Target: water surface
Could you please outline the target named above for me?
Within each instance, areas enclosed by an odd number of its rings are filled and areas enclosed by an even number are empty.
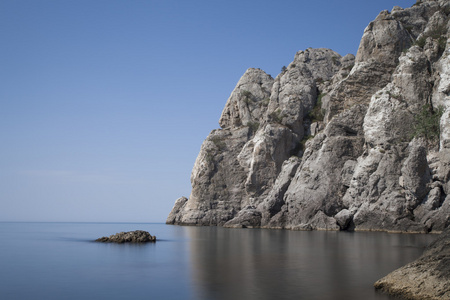
[[[373,290],[373,283],[391,271],[419,257],[428,243],[435,239],[435,235],[329,232],[308,232],[258,229],[229,229],[213,227],[183,227],[160,224],[104,223],[0,223],[0,299],[198,299],[202,300],[229,299],[306,299],[334,299],[392,299]],[[122,231],[138,230],[145,230],[158,237],[158,242],[141,245],[125,244],[107,244],[91,242],[96,238]]]

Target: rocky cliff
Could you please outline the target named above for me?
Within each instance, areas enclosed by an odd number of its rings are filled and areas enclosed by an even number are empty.
[[[219,122],[221,128],[212,131],[202,145],[191,175],[192,191],[189,199],[183,197],[177,200],[167,220],[168,224],[277,228],[300,230],[379,230],[409,232],[438,232],[450,225],[450,47],[448,42],[450,23],[450,3],[446,0],[419,1],[410,8],[395,7],[390,11],[383,11],[365,29],[356,57],[350,54],[343,57],[330,49],[307,49],[296,54],[293,61],[275,79],[260,69],[250,69],[245,72],[228,99]]]

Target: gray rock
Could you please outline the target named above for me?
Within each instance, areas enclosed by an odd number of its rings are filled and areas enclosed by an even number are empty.
[[[412,8],[395,7],[391,12],[383,11],[365,29],[356,57],[352,55],[342,56],[329,49],[308,49],[297,52],[292,63],[274,79],[259,69],[250,69],[245,72],[228,99],[219,122],[221,129],[213,130],[202,145],[191,175],[192,191],[190,197],[178,199],[167,220],[167,224],[217,225],[231,227],[257,227],[299,230],[378,230],[401,232],[440,232],[450,225],[450,48],[448,40],[450,3],[443,0],[418,1]],[[427,104],[431,112],[442,111],[442,117],[434,119],[433,127],[427,127],[426,133],[439,129],[435,139],[421,133],[431,117],[422,113]]]
[[[314,136],[318,134],[318,133],[324,129],[323,123],[321,122],[314,122],[310,125],[309,134],[309,135]]]
[[[181,213],[185,205],[188,200],[186,197],[181,197],[176,200],[174,205],[168,217],[167,218],[166,223],[171,224],[180,222],[180,216],[181,218],[180,211]]]
[[[261,70],[250,68],[245,73],[239,81],[229,98],[222,113],[219,123],[222,128],[238,128],[242,126],[247,126],[255,122],[259,122],[267,107],[271,89],[274,81],[272,77]]]
[[[262,218],[261,223],[262,227],[273,227],[270,225],[271,219],[281,211],[285,203],[284,200],[284,196],[291,182],[292,178],[295,174],[300,164],[300,161],[298,157],[292,157],[283,163],[282,169],[276,180],[274,185],[267,197],[264,200],[258,207],[258,210],[262,212]],[[275,226],[278,226],[277,222],[275,222]]]
[[[96,242],[119,243],[138,243],[155,242],[156,240],[156,236],[149,235],[151,234],[146,231],[138,230],[134,231],[117,233],[108,237],[103,237],[95,240]]]
[[[355,167],[357,163],[357,161],[353,160],[349,160],[345,162],[341,172],[341,181],[344,186],[348,188],[350,185],[351,180],[354,172]]]
[[[326,128],[324,134],[318,134],[306,144],[306,150],[302,158],[302,162],[292,180],[284,197],[285,207],[278,213],[286,216],[274,216],[274,220],[280,220],[278,225],[287,228],[291,228],[301,224],[309,224],[315,229],[322,229],[329,228],[335,230],[339,229],[333,216],[344,208],[342,201],[346,188],[341,181],[341,173],[346,161],[354,159],[363,153],[363,141],[362,136],[358,135],[362,124],[365,108],[357,105],[334,118]],[[283,224],[281,220],[285,220]]]
[[[308,224],[309,224],[316,230],[322,230],[335,231],[340,230],[340,228],[337,224],[335,219],[327,215],[323,212],[322,211],[318,211]]]
[[[426,156],[426,148],[422,145],[414,141],[410,143],[409,155],[404,162],[401,170],[404,183],[404,189],[411,193],[416,200],[417,204],[421,203],[424,198],[430,190],[431,175]],[[414,205],[413,209],[418,205]]]
[[[224,227],[235,228],[251,228],[260,227],[261,223],[261,212],[260,212],[253,207],[249,207],[244,209],[240,211],[236,217],[229,221],[224,224]]]
[[[299,155],[302,149],[301,142],[304,136],[303,120],[314,106],[317,99],[317,91],[316,80],[329,80],[340,67],[340,55],[330,49],[308,49],[298,53],[287,69],[274,80],[260,69],[248,69],[239,81],[226,104],[220,120],[221,129],[212,131],[203,144],[194,166],[191,177],[192,191],[188,200],[178,200],[166,222],[170,224],[223,225],[229,226],[238,220],[244,220],[248,214],[238,213],[246,207],[258,207],[270,193],[281,170],[284,162],[294,155]],[[280,192],[287,189],[274,187]],[[236,221],[228,222],[236,217]]]
[[[383,291],[391,295],[413,300],[434,299],[438,300],[450,299],[450,229],[448,229],[443,233],[428,247],[420,258],[413,262],[401,268],[396,270],[385,277],[379,280],[374,284],[375,288]]]
[[[395,66],[397,64],[397,60],[401,52],[409,47],[413,42],[412,37],[402,23],[393,16],[386,10],[380,13],[375,20],[368,25],[365,30],[356,56],[356,63],[365,62],[374,59],[385,65]]]
[[[341,230],[346,230],[349,226],[352,220],[353,216],[353,215],[348,209],[344,209],[342,210],[333,217],[337,220],[336,221],[340,227]]]

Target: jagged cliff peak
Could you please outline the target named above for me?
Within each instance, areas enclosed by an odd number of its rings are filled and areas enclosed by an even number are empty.
[[[189,198],[179,198],[167,220],[169,224],[217,225],[231,227],[259,227],[307,230],[312,229],[340,230],[344,229],[422,232],[444,230],[450,223],[450,49],[448,42],[450,4],[446,1],[429,0],[418,2],[411,8],[394,7],[391,11],[383,11],[365,29],[356,57],[350,54],[343,57],[330,49],[307,49],[296,53],[294,59],[275,79],[260,69],[249,69],[244,73],[227,101],[219,122],[221,128],[212,131],[203,144],[194,166],[191,178],[192,192]]]

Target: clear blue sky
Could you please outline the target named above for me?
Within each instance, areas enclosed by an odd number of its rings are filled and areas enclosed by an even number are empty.
[[[409,7],[416,1],[378,1],[347,0],[335,1],[270,0],[249,1],[243,0],[214,1],[132,0],[1,0],[0,8],[0,221],[164,222],[177,197],[190,195],[190,173],[202,142],[212,129],[218,128],[218,120],[226,101],[238,80],[248,67],[258,67],[275,77],[284,65],[289,65],[297,51],[312,47],[328,47],[342,54],[355,53],[364,29],[383,9],[391,10],[394,5]]]

